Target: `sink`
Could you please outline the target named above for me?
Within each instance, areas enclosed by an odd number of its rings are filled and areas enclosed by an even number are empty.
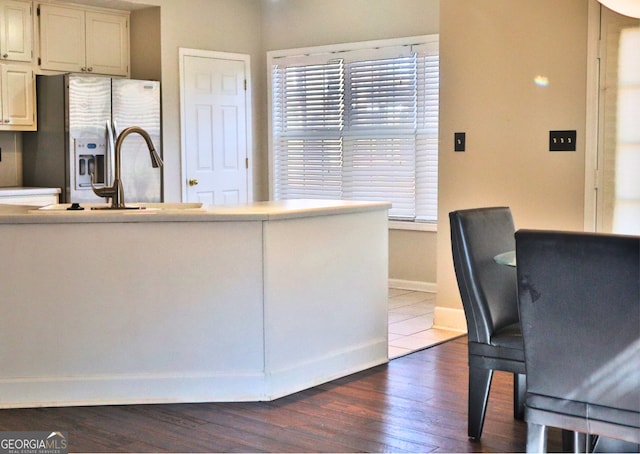
[[[161,213],[193,212],[204,211],[202,202],[168,203],[156,203],[150,202],[148,203],[128,203],[127,207],[131,209],[109,209],[110,203],[80,203],[79,206],[85,210],[73,209],[69,210],[72,204],[52,204],[28,211],[34,214],[68,214],[72,215],[85,214],[110,214]]]

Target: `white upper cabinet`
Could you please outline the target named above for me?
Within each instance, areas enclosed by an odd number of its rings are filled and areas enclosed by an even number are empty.
[[[88,69],[101,74],[121,75],[128,76],[129,58],[129,15],[120,15],[91,12],[87,12],[85,16],[86,32],[86,62]]]
[[[40,9],[40,46],[41,68],[47,70],[91,73],[124,76],[129,76],[129,14],[125,12],[108,12],[41,4]]]
[[[85,34],[84,11],[75,9],[44,4],[40,7],[40,47],[41,67],[45,69],[75,72],[86,71],[85,56]]]
[[[35,130],[36,124],[34,107],[35,101],[35,92],[34,73],[30,66],[26,65],[0,65],[1,121],[0,126],[0,130]]]
[[[17,61],[31,62],[33,57],[33,23],[32,2],[12,0],[0,0],[0,60],[4,61],[8,60]]]

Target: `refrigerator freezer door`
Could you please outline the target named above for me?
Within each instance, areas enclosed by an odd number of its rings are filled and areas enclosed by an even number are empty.
[[[113,123],[118,134],[127,127],[134,126],[139,126],[148,132],[156,149],[161,157],[160,88],[160,83],[156,81],[148,81],[125,79],[112,79],[112,109]],[[126,202],[160,202],[162,198],[161,193],[161,181],[162,169],[152,167],[148,149],[144,139],[137,134],[131,134],[122,142],[121,159],[121,174]]]
[[[86,184],[86,169],[81,168],[87,154],[102,156],[108,161],[107,138],[105,125],[111,117],[111,78],[91,76],[68,75],[68,107],[67,116],[68,131],[69,173],[71,181],[68,202],[89,202],[104,201],[96,196],[90,186]],[[105,174],[97,177],[97,181],[105,181]],[[89,143],[91,148],[86,147]]]

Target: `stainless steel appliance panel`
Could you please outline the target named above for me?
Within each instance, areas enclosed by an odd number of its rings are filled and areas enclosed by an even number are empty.
[[[157,152],[161,155],[160,83],[156,81],[149,81],[126,79],[112,79],[112,115],[116,136],[124,129],[131,126],[139,126],[148,132]],[[143,137],[133,133],[122,142],[121,157],[121,174],[126,202],[160,202],[162,198],[161,194],[162,168],[153,168],[150,162],[148,149]]]
[[[97,186],[102,186],[110,177],[110,153],[107,145],[108,141],[107,131],[111,120],[111,77],[68,75],[68,99],[67,120],[68,129],[70,164],[70,175],[73,180],[70,189],[70,201],[77,202],[92,202],[104,200],[94,194],[88,181],[88,168],[83,169],[79,167],[84,160],[83,156],[91,154],[96,155],[93,162],[98,163],[101,159],[103,163],[102,169],[95,165]],[[86,157],[86,164],[90,163],[90,158]],[[101,175],[97,173],[98,169],[102,171]]]

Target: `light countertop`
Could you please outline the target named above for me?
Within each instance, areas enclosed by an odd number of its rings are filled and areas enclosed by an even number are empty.
[[[33,195],[57,195],[61,193],[60,188],[52,188],[30,187],[0,187],[0,197],[26,196]]]
[[[331,215],[367,211],[385,210],[391,208],[391,203],[335,200],[287,200],[279,201],[256,202],[244,205],[228,206],[206,206],[199,208],[180,209],[178,204],[147,204],[148,209],[140,210],[91,210],[89,206],[84,211],[75,211],[38,209],[32,206],[0,205],[0,224],[60,224],[83,223],[125,223],[148,222],[195,222],[234,221],[256,221],[277,220]]]

